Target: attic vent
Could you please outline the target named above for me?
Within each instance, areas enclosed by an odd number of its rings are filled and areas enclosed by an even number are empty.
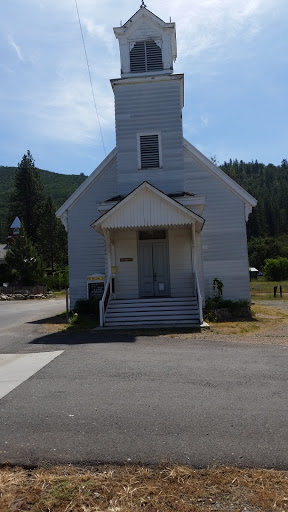
[[[153,71],[158,71],[163,70],[162,55],[162,51],[160,46],[153,39],[148,41],[141,41],[131,45],[133,47],[130,51],[130,71],[133,73],[139,73]]]
[[[158,135],[140,135],[140,145],[141,165],[141,169],[154,168],[160,168],[159,142]]]

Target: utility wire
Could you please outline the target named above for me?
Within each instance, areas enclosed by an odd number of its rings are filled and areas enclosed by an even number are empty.
[[[78,7],[77,0],[75,0],[75,3],[78,17],[79,25],[81,33],[83,44],[86,60],[87,66],[90,82],[93,100],[97,118],[98,119],[99,129],[101,135],[102,143],[104,151],[105,157],[106,155],[106,150],[104,142],[102,130],[99,116],[95,97],[90,68],[84,37],[82,27],[79,11]]]

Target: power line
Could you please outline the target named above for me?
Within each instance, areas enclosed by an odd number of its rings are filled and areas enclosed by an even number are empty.
[[[106,156],[106,150],[104,142],[102,130],[99,116],[95,97],[90,68],[87,52],[83,33],[81,21],[78,7],[77,0],[75,0],[75,3],[78,17],[79,25],[81,33],[84,50],[86,59],[87,66],[90,82],[93,100],[97,118],[99,126],[99,130],[101,135],[102,143],[105,156]]]

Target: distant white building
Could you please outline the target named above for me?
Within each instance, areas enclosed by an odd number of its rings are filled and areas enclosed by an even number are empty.
[[[68,232],[71,308],[77,299],[102,294],[105,285],[105,291],[101,307],[101,321],[105,326],[146,325],[199,325],[202,320],[202,303],[213,294],[213,282],[216,277],[223,282],[223,297],[227,299],[250,299],[249,271],[246,235],[246,222],[252,209],[257,203],[253,197],[231,179],[183,137],[182,110],[184,103],[184,74],[173,74],[173,65],[177,55],[175,23],[164,22],[143,6],[121,27],[113,28],[119,42],[121,66],[121,78],[111,80],[115,101],[116,147],[57,212]]]
[[[9,230],[8,243],[16,237],[19,236],[21,227],[21,222],[19,218],[17,217],[16,217],[11,225]]]
[[[21,223],[18,217],[16,217],[11,225],[9,229],[8,242],[8,244],[10,244],[13,239],[19,235],[21,226]],[[6,253],[9,247],[10,246],[6,244],[0,244],[0,264],[4,264],[5,262]]]

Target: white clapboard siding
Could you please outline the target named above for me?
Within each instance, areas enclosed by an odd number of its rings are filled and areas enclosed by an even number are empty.
[[[205,297],[211,296],[211,280],[217,277],[223,281],[224,285],[223,292],[225,299],[250,299],[250,289],[248,264],[245,212],[245,206],[243,201],[237,196],[215,176],[210,173],[204,164],[200,162],[184,148],[185,180],[185,191],[199,194],[205,194],[206,199],[204,211],[205,224],[202,233],[202,255],[205,290]]]
[[[146,181],[159,188],[165,193],[182,192],[184,187],[183,174],[183,150],[181,108],[181,81],[170,78],[171,81],[148,82],[143,84],[116,85],[114,89],[115,97],[116,132],[119,194],[127,194],[143,182]],[[137,134],[151,134],[160,133],[161,140],[162,168],[146,169],[138,169]]]
[[[93,230],[90,224],[100,216],[96,203],[102,202],[116,195],[117,194],[116,175],[116,159],[114,159],[110,165],[100,175],[69,211],[68,218],[69,267],[70,308],[73,308],[76,300],[79,298],[87,298],[87,276],[96,273],[105,274],[105,244],[104,237]]]
[[[137,232],[135,231],[125,230],[127,231],[116,231],[114,236],[115,252],[115,261],[117,268],[115,283],[116,299],[136,298],[139,296],[138,285],[138,269],[137,246]],[[129,259],[133,261],[121,261],[121,259]]]
[[[169,248],[170,270],[170,285],[171,297],[187,297],[193,294],[192,263],[191,229],[169,229]]]

